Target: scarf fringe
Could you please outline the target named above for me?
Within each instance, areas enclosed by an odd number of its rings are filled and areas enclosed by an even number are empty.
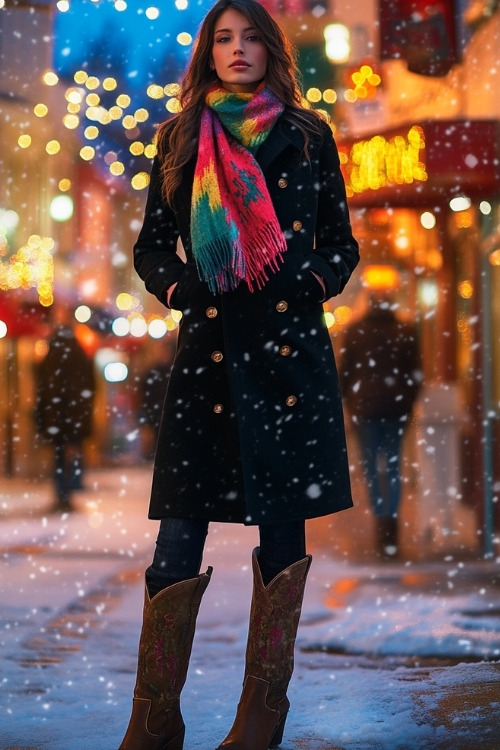
[[[269,272],[276,273],[283,261],[283,255],[286,250],[286,241],[281,232],[282,242],[277,240],[276,231],[272,224],[268,222],[259,232],[258,237],[250,236],[250,242],[251,252],[245,253],[242,247],[226,238],[222,237],[213,239],[199,247],[196,258],[197,269],[201,278],[205,279],[212,293],[222,293],[234,290],[243,279],[251,292],[262,289],[269,279]]]

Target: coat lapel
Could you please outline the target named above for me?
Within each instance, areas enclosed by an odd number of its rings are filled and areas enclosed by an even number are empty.
[[[300,151],[303,147],[304,142],[303,137],[299,130],[286,121],[280,118],[265,141],[259,148],[256,155],[256,159],[264,173],[269,166],[287,147],[291,146]]]

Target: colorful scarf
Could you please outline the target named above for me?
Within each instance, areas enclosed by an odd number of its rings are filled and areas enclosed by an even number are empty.
[[[262,288],[268,278],[267,271],[277,271],[287,244],[275,213],[262,171],[254,156],[258,146],[264,142],[283,110],[283,104],[263,84],[253,93],[233,93],[216,86],[209,91],[201,119],[197,164],[195,169],[191,209],[191,235],[193,252],[200,279],[206,281],[213,294],[235,289],[243,279],[251,291]]]

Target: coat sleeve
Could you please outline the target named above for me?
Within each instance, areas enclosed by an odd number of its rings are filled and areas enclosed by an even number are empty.
[[[160,165],[157,156],[153,163],[149,189],[142,227],[133,249],[135,269],[143,281],[147,290],[158,298],[161,303],[167,306],[166,292],[169,287],[180,279],[186,265],[177,254],[177,243],[179,236],[179,231],[175,213],[162,199]]]
[[[319,168],[318,203],[315,233],[315,248],[309,259],[309,268],[319,274],[324,279],[326,290],[325,300],[341,293],[359,261],[359,246],[352,233],[344,181],[340,168],[339,155],[330,128],[325,124],[325,132],[319,154]]]

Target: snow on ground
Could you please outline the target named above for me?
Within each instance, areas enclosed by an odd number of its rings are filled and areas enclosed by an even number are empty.
[[[296,668],[289,692],[292,705],[281,750],[448,750],[500,750],[500,592],[497,561],[356,565],[316,550],[309,580],[297,645]],[[5,517],[0,524],[1,572],[0,750],[116,750],[125,731],[131,703],[142,602],[142,571],[151,552],[155,531],[134,488],[121,493],[121,503],[106,497],[106,509],[98,504],[63,521],[52,517]],[[187,725],[185,750],[212,750],[225,735],[232,721],[241,685],[251,585],[250,552],[256,541],[255,529],[214,524],[207,543],[204,565],[214,565],[214,574],[202,604],[189,675],[183,695],[183,711]]]

